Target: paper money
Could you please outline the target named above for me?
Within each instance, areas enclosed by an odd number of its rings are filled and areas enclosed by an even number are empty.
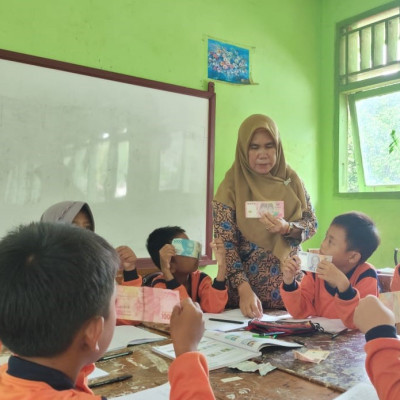
[[[245,214],[246,218],[258,218],[262,217],[265,213],[269,213],[275,217],[280,218],[284,217],[284,201],[245,201]]]
[[[234,365],[229,366],[231,367],[229,368],[235,368],[241,370],[239,371],[248,372],[254,372],[258,370],[260,375],[264,376],[269,372],[277,368],[273,366],[269,363],[270,362],[259,364],[258,364],[253,361],[244,361]]]
[[[294,350],[293,351],[295,359],[302,361],[308,362],[319,363],[327,358],[330,353],[329,351],[308,349],[310,350],[304,351],[306,352],[301,352]]]
[[[116,306],[117,318],[120,319],[140,321],[160,323],[165,323],[169,324],[172,311],[175,305],[180,303],[179,292],[168,289],[163,289],[147,287],[138,287],[117,285],[117,291]]]
[[[201,255],[201,243],[192,240],[180,238],[176,238],[172,240],[172,244],[174,247],[177,255],[196,258],[199,259]]]
[[[301,261],[301,270],[305,271],[316,272],[318,265],[321,261],[326,260],[331,262],[332,260],[332,256],[313,253],[301,251],[300,250],[297,254]]]

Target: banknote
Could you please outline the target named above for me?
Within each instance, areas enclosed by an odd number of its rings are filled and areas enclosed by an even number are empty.
[[[191,257],[199,259],[201,255],[202,248],[201,243],[192,240],[180,238],[176,238],[172,240],[172,244],[174,247],[177,255]]]
[[[263,214],[267,212],[278,218],[284,218],[284,201],[245,201],[245,214],[246,218],[260,218]]]
[[[302,361],[315,363],[319,363],[327,358],[330,353],[329,351],[323,350],[313,349],[309,349],[304,352],[300,352],[295,350],[293,350],[294,356],[294,358]]]
[[[147,287],[138,287],[117,285],[116,311],[118,319],[132,320],[137,321],[161,323],[169,324],[172,311],[175,305],[180,303],[179,292],[168,289],[163,289]]]
[[[323,260],[332,261],[332,256],[313,253],[309,252],[299,251],[298,254],[297,254],[301,261],[301,269],[305,271],[308,271],[315,272],[319,263]]]

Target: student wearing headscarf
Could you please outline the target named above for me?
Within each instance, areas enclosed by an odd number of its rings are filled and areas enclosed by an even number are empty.
[[[282,279],[280,264],[286,257],[297,252],[300,244],[315,234],[317,223],[310,199],[302,181],[293,169],[286,163],[278,129],[274,121],[265,115],[256,114],[247,118],[241,125],[239,129],[235,160],[218,189],[213,202],[213,223],[215,236],[223,239],[226,249],[228,293],[228,307],[239,307],[244,315],[251,318],[261,316],[263,308],[283,308],[283,303],[280,296],[279,289]],[[245,218],[245,201],[284,201],[284,218],[278,218],[266,212],[262,218]]]
[[[77,225],[79,227],[93,231],[95,230],[95,224],[92,212],[88,204],[84,202],[76,201],[63,201],[53,205],[46,210],[41,217],[41,222],[58,222]],[[123,271],[123,285],[134,286],[142,286],[142,277],[138,275],[136,268],[136,263],[137,257],[131,248],[127,246],[118,246],[116,250],[120,258],[120,264]]]

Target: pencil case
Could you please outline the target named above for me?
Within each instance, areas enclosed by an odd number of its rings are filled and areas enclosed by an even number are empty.
[[[318,323],[314,323],[310,321],[296,322],[279,322],[281,321],[272,322],[256,320],[252,320],[248,322],[248,326],[246,329],[252,332],[261,334],[276,335],[285,336],[289,335],[310,334],[323,331],[323,329]]]

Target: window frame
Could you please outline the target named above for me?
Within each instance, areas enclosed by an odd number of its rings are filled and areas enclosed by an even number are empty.
[[[335,122],[337,139],[335,163],[337,170],[337,193],[351,195],[374,193],[391,193],[400,191],[400,185],[366,185],[362,160],[357,115],[355,103],[358,99],[371,97],[392,92],[400,92],[400,70],[389,75],[382,75],[349,82],[348,77],[343,75],[343,67],[348,74],[348,42],[343,50],[342,37],[348,37],[343,32],[345,28],[362,20],[392,9],[398,8],[400,13],[400,1],[395,1],[356,16],[337,23],[336,28],[335,75],[335,95],[336,101]],[[348,155],[349,135],[352,136],[354,148],[354,159],[356,166],[358,191],[350,191],[348,185],[348,169],[350,162]],[[386,64],[387,67],[394,66],[398,68],[400,60]],[[345,66],[340,62],[345,54]]]

